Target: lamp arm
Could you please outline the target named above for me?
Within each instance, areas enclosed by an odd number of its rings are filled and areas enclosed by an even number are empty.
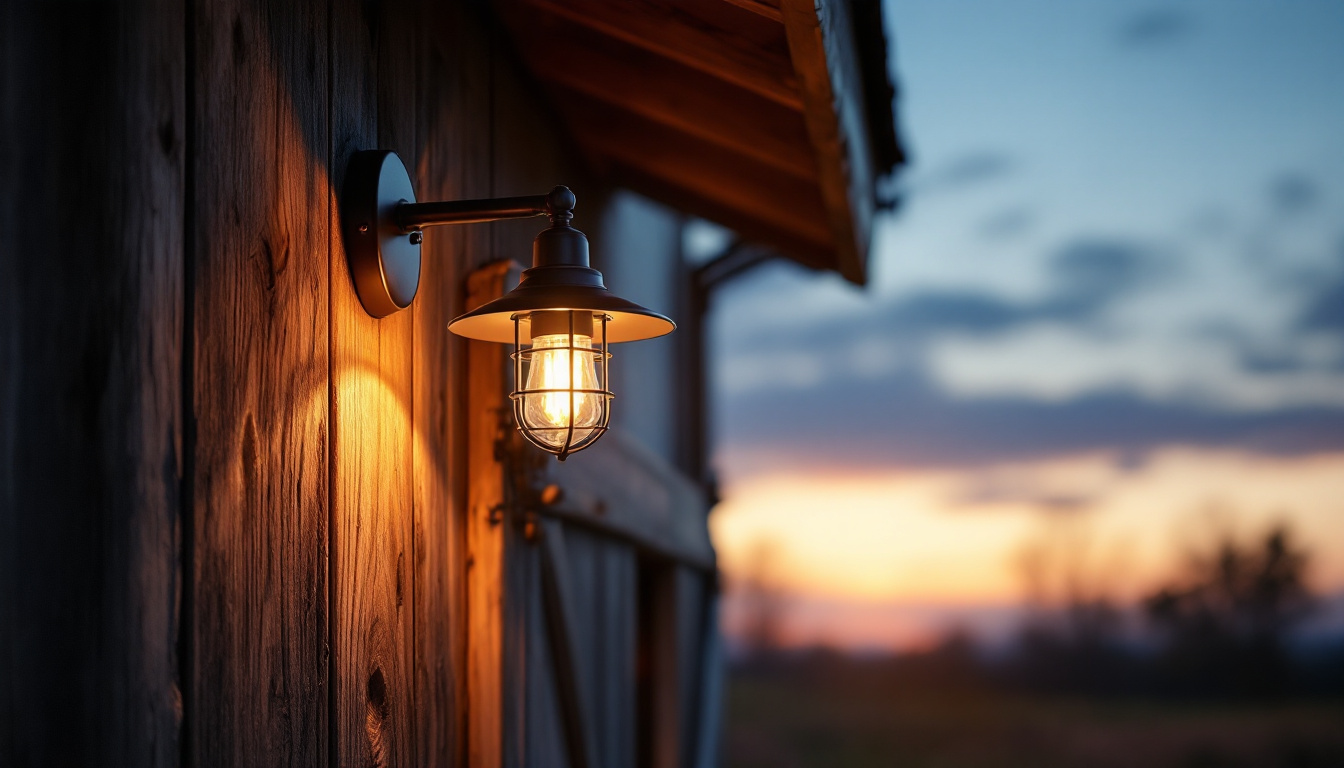
[[[567,187],[557,186],[549,194],[541,195],[487,199],[413,203],[404,202],[396,206],[393,216],[396,224],[402,232],[413,232],[428,226],[486,222],[549,215],[555,220],[570,221],[576,201],[574,194]]]

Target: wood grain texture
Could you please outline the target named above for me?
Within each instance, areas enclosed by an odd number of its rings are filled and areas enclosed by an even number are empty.
[[[507,527],[503,523],[505,496],[504,476],[496,449],[505,424],[507,366],[504,346],[471,340],[466,343],[468,382],[466,391],[469,407],[467,414],[467,670],[467,764],[475,768],[499,768],[505,764],[504,623]],[[518,266],[510,262],[498,262],[468,275],[465,309],[469,311],[503,294],[516,279]]]
[[[722,0],[733,5],[777,22],[782,21],[782,15],[780,11],[778,0]]]
[[[192,232],[195,432],[190,638],[189,761],[194,766],[238,766],[264,759],[275,765],[322,766],[328,761],[328,297],[331,190],[327,172],[326,4],[317,2],[269,9],[236,0],[213,0],[195,5],[194,130],[195,225]]]
[[[412,420],[413,315],[404,311],[379,320],[370,317],[360,305],[350,278],[335,207],[330,224],[331,282],[332,534],[331,538],[332,740],[334,766],[409,765],[414,759],[413,665]],[[332,188],[340,189],[351,153],[389,142],[411,169],[415,167],[414,105],[404,79],[415,80],[410,58],[415,48],[391,6],[335,0],[332,15]]]
[[[182,705],[177,685],[183,264],[185,49],[181,3],[142,0],[120,4],[85,2],[5,3],[0,12],[0,300],[0,534],[0,764],[11,765],[176,766]]]
[[[806,122],[818,163],[822,198],[835,241],[838,271],[851,282],[862,285],[866,279],[866,267],[875,203],[873,162],[849,5],[846,0],[782,0],[781,7],[791,56],[800,84]]]
[[[441,227],[424,240],[420,292],[411,309],[414,319],[414,415],[415,671],[418,765],[466,765],[467,667],[466,561],[467,489],[466,426],[470,404],[466,394],[466,341],[448,332],[447,323],[463,311],[465,277],[473,260],[488,254],[489,228],[481,226]],[[418,95],[420,145],[419,161],[413,173],[420,200],[445,200],[489,197],[490,137],[488,72],[479,65],[490,57],[481,21],[462,4],[447,4],[425,20],[434,30],[452,30],[452,34],[423,35]]]
[[[566,182],[581,194],[580,225],[603,216],[603,190],[584,175],[555,120],[493,27],[462,4],[382,4],[343,0],[189,0],[185,4],[139,0],[118,6],[80,2],[9,4],[0,9],[0,378],[0,579],[13,587],[0,592],[0,765],[515,765],[563,762],[556,668],[543,628],[540,554],[510,521],[521,509],[496,446],[507,435],[507,348],[452,338],[445,324],[468,304],[496,297],[517,278],[509,266],[466,275],[502,255],[527,260],[537,221],[444,229],[427,238],[420,296],[413,309],[379,321],[364,314],[351,285],[340,232],[339,194],[351,153],[379,146],[399,152],[426,199],[535,193]],[[593,705],[581,724],[595,765],[628,765],[634,754],[635,539],[572,532],[577,552],[556,570],[570,582],[570,652],[585,672],[565,684]],[[51,212],[79,210],[77,238]],[[630,526],[640,503],[618,495]]]
[[[573,93],[560,104],[587,155],[598,161],[605,157],[623,166],[640,170],[681,188],[690,190],[709,203],[727,210],[716,218],[730,221],[734,211],[768,223],[786,233],[819,245],[831,241],[830,228],[823,216],[823,201],[816,184],[694,136],[651,121],[626,110]]]
[[[564,17],[589,26],[605,35],[625,41],[719,78],[790,108],[801,109],[798,84],[777,22],[718,0],[594,0],[578,5],[555,0],[514,0],[524,2],[537,11]]]
[[[727,82],[711,74],[607,35],[565,17],[540,14],[519,14],[505,16],[520,51],[537,77],[548,85],[554,102],[563,103],[570,93],[578,93],[625,110],[809,181],[814,181],[818,173],[801,112]],[[554,61],[565,61],[564,66],[553,66]]]

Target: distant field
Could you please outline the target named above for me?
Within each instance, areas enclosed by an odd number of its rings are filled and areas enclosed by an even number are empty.
[[[1151,703],[1057,698],[1010,694],[952,683],[945,685],[895,680],[853,668],[806,673],[739,671],[730,676],[727,693],[723,759],[724,768],[869,768],[880,766],[923,768],[1105,768],[1125,766],[1201,768],[1280,766],[1287,768],[1344,767],[1344,703],[1287,703],[1276,705],[1230,705]]]

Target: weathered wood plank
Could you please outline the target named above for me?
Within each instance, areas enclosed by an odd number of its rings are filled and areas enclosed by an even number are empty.
[[[578,94],[572,94],[558,105],[574,128],[578,142],[594,160],[610,159],[624,166],[635,168],[694,192],[706,200],[746,214],[816,243],[826,243],[831,239],[829,223],[821,216],[823,202],[815,184],[712,143],[667,127],[627,111]]]
[[[564,546],[567,553],[569,579],[575,612],[574,624],[579,634],[576,650],[586,674],[580,682],[585,691],[594,735],[594,752],[600,764],[607,767],[637,765],[637,723],[636,680],[638,616],[637,603],[637,556],[630,546],[602,535],[564,525]]]
[[[547,643],[551,651],[550,663],[555,677],[559,708],[571,768],[597,768],[603,764],[597,749],[594,714],[589,691],[597,676],[594,670],[588,668],[587,659],[581,652],[583,642],[579,625],[579,607],[573,585],[573,568],[570,563],[561,524],[552,519],[540,523],[541,596],[546,620]],[[591,643],[592,627],[587,634]]]
[[[0,762],[8,766],[51,765],[176,766],[182,702],[177,687],[181,405],[182,388],[185,47],[182,3],[145,0],[121,4],[76,2],[6,3],[0,8],[0,276],[0,519],[0,734]]]
[[[723,0],[726,2],[776,22],[782,22],[782,15],[779,6],[778,0]]]
[[[506,753],[506,764],[514,768],[541,766],[548,768],[579,768],[571,763],[562,711],[560,707],[561,695],[546,619],[540,554],[536,546],[517,546],[511,551],[508,622],[516,622],[516,638],[510,638],[508,662],[524,673],[517,676],[517,688],[508,693],[509,700],[518,711],[516,722],[518,744]]]
[[[504,765],[505,716],[504,677],[504,610],[506,573],[505,546],[507,527],[503,523],[505,498],[504,475],[495,448],[506,425],[501,418],[507,403],[505,347],[485,342],[467,341],[467,522],[467,733],[468,765],[478,768],[499,768]],[[468,311],[503,294],[516,280],[518,266],[510,262],[498,262],[469,274],[465,307]]]
[[[326,3],[312,2],[269,9],[237,0],[212,0],[195,4],[193,177],[196,182],[192,232],[195,445],[190,605],[189,762],[195,766],[237,766],[265,759],[279,765],[324,765],[328,758],[328,622],[328,218],[334,201],[326,169],[327,124]]]
[[[642,763],[653,768],[678,768],[681,764],[681,678],[679,671],[677,567],[672,564],[646,560],[640,564],[641,673],[643,720]]]
[[[665,57],[700,70],[793,109],[802,109],[798,83],[782,39],[775,45],[773,38],[778,37],[778,23],[718,0],[694,0],[686,2],[671,0],[590,0],[580,5],[556,0],[513,0],[529,4],[534,10],[564,17],[589,26],[605,35],[639,46]]]
[[[332,760],[337,766],[406,765],[414,761],[412,648],[413,630],[412,352],[413,314],[404,311],[376,321],[360,305],[349,276],[336,206],[331,217],[331,271],[332,545]],[[331,16],[332,176],[338,190],[352,152],[372,148],[381,141],[394,141],[408,165],[414,168],[414,103],[403,103],[414,91],[402,89],[399,78],[413,76],[400,55],[411,55],[396,17],[384,16],[384,7],[350,0],[335,0]]]
[[[548,479],[558,485],[562,492],[556,504],[538,509],[542,515],[555,517],[633,544],[658,558],[675,560],[689,567],[709,572],[715,569],[715,557],[705,522],[708,510],[703,491],[683,475],[614,428],[583,454],[584,460],[564,463],[550,462],[546,465]]]
[[[823,201],[836,243],[838,271],[853,283],[864,284],[875,204],[873,160],[848,0],[782,0],[781,6],[792,60],[800,82],[807,127],[817,156]]]
[[[553,101],[562,102],[570,92],[576,92],[720,146],[806,180],[815,180],[818,173],[801,112],[784,106],[697,69],[602,34],[567,17],[527,14],[506,16],[519,49],[538,78],[553,87]]]
[[[420,292],[413,306],[415,346],[414,378],[415,568],[415,658],[418,765],[466,765],[467,667],[466,565],[467,489],[466,425],[470,404],[466,396],[466,342],[447,331],[447,323],[463,311],[464,280],[472,261],[488,253],[489,228],[481,226],[441,227],[424,240]],[[418,93],[420,153],[413,175],[420,199],[439,200],[489,197],[490,181],[490,135],[488,76],[479,63],[488,60],[489,51],[480,20],[463,4],[447,4],[427,19],[427,26],[442,33],[424,35]]]

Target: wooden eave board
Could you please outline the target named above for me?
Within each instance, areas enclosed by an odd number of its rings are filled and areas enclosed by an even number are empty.
[[[496,0],[495,5],[523,61],[576,149],[599,174],[671,206],[714,221],[810,267],[836,271],[855,284],[863,284],[874,204],[872,156],[847,4],[841,0],[705,0],[588,0],[582,4],[553,0]]]

